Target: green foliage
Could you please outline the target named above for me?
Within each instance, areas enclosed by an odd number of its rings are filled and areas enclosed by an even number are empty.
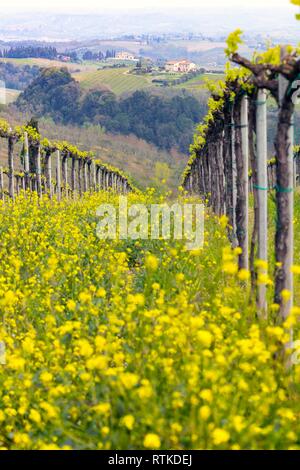
[[[278,46],[268,48],[267,51],[264,52],[254,57],[257,63],[268,63],[274,65],[279,65],[280,63],[280,45],[276,45]],[[287,51],[292,53],[292,50]]]
[[[238,51],[239,44],[243,44],[243,39],[242,41],[241,36],[244,32],[240,29],[238,29],[231,33],[230,33],[226,41],[227,47],[225,50],[226,56],[229,57]]]
[[[20,110],[32,112],[38,116],[50,114],[54,116],[58,120],[62,122],[74,122],[79,112],[80,86],[72,77],[66,68],[57,68],[53,67],[42,70],[40,75],[32,83],[17,99],[16,104]]]
[[[0,121],[0,135],[4,136],[9,133],[10,127],[6,120],[5,120],[1,118]]]
[[[23,90],[39,75],[40,71],[39,67],[35,66],[32,67],[28,65],[17,66],[10,62],[0,62],[0,80],[5,81],[6,88],[19,90]]]
[[[202,105],[191,95],[174,96],[169,99],[142,91],[137,91],[128,97],[118,100],[114,94],[106,90],[93,90],[83,94],[78,83],[74,81],[67,69],[50,68],[43,70],[40,76],[33,82],[31,86],[22,93],[16,103],[19,109],[31,112],[39,117],[50,116],[57,123],[85,125],[90,124],[98,124],[113,133],[120,133],[126,135],[134,134],[139,138],[155,144],[160,148],[166,149],[177,148],[183,151],[187,151],[193,136],[195,126],[204,115],[206,107]]]
[[[297,6],[300,6],[300,0],[290,0],[291,3]],[[297,20],[300,20],[300,14],[296,14],[295,16]]]

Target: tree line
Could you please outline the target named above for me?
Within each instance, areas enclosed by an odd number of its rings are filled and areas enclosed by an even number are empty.
[[[84,52],[82,56],[82,59],[88,61],[98,61],[111,58],[115,58],[116,54],[116,51],[114,50],[107,50],[104,54],[102,51],[94,52],[90,51],[92,50],[88,50]]]
[[[56,48],[51,46],[46,47],[38,46],[16,46],[9,49],[5,49],[0,51],[0,57],[5,58],[40,58],[53,59],[57,58],[58,54]]]

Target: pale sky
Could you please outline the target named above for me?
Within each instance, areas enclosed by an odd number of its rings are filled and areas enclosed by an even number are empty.
[[[85,0],[77,4],[76,0],[47,0],[43,2],[40,0],[10,0],[1,5],[1,10],[3,13],[7,12],[42,11],[49,10],[53,11],[82,12],[94,11],[99,12],[104,9],[110,9],[149,8],[174,8],[178,7],[193,8],[210,8],[242,6],[246,8],[251,8],[255,7],[260,8],[265,7],[271,9],[275,7],[289,7],[297,9],[290,4],[289,0]]]

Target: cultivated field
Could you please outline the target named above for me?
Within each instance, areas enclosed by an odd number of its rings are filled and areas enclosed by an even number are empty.
[[[6,58],[0,58],[0,62],[8,62],[12,63],[17,66],[20,65],[25,65],[36,66],[45,68],[54,67],[67,67],[71,72],[82,71],[89,71],[97,69],[98,65],[96,63],[90,62],[83,63],[65,62],[60,61],[41,58],[26,58],[22,59]]]
[[[111,69],[106,69],[87,72],[81,72],[73,75],[80,83],[83,89],[92,89],[100,87],[107,86],[111,91],[117,95],[120,95],[127,92],[133,92],[140,89],[150,88],[151,84],[151,80],[143,76],[134,75],[129,73],[129,68],[113,68]]]
[[[131,69],[129,68],[117,68],[113,69],[108,69],[84,71],[73,74],[74,78],[80,83],[83,89],[90,89],[103,88],[103,85],[107,87],[117,95],[121,95],[124,93],[128,93],[143,89],[157,89],[162,88],[162,85],[154,82],[154,80],[168,80],[170,84],[170,90],[177,89],[187,89],[192,92],[201,90],[204,84],[207,79],[212,80],[218,80],[223,78],[223,74],[209,74],[211,73],[200,74],[181,84],[176,84],[172,85],[172,82],[182,77],[182,74],[177,73],[173,74],[161,73],[153,74],[137,75],[129,73]]]

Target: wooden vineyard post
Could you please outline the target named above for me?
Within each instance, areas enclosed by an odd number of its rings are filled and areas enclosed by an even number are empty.
[[[47,187],[49,192],[49,196],[51,200],[53,196],[52,175],[52,160],[51,153],[49,152],[47,152],[46,157],[46,175]]]
[[[56,177],[57,195],[57,200],[60,201],[61,201],[61,167],[60,152],[58,149],[56,152],[56,165],[57,163],[56,170]]]
[[[286,300],[284,299],[281,303],[281,309],[280,313],[283,320],[284,320],[289,316],[293,303],[294,288],[293,283],[293,275],[291,271],[291,268],[293,264],[294,254],[294,229],[293,225],[294,211],[294,155],[293,147],[294,143],[294,116],[292,116],[288,130],[287,149],[288,188],[275,188],[279,191],[284,193],[287,201],[286,213],[288,220],[288,230],[286,247],[286,251],[282,268],[284,275],[285,283],[284,288],[290,293],[290,297]],[[279,105],[282,109],[282,103],[284,99],[288,85],[289,85],[288,81],[281,75],[279,77]],[[281,60],[283,60],[286,54],[286,47],[281,47]],[[290,334],[290,341],[292,341],[293,333],[291,329]]]
[[[111,186],[112,190],[114,190],[114,186],[115,176],[113,172],[111,174]]]
[[[72,155],[71,173],[71,189],[73,196],[74,197],[75,197],[76,185],[76,160],[74,156]]]
[[[92,174],[92,187],[93,191],[96,191],[97,187],[97,183],[96,170],[96,166],[94,161],[93,159],[91,164]]]
[[[268,257],[267,250],[268,236],[267,232],[268,228],[267,213],[268,190],[267,167],[267,94],[265,89],[259,89],[256,106],[256,125],[257,147],[257,151],[258,173],[257,177],[258,181],[257,187],[258,193],[258,212],[259,216],[258,223],[258,258],[267,264]],[[259,314],[262,318],[266,318],[267,314],[267,302],[266,295],[267,289],[265,283],[259,283],[258,290],[258,308]],[[261,274],[267,274],[267,271],[264,266],[259,268]]]
[[[97,164],[96,171],[96,189],[99,193],[100,190],[101,180],[101,169]]]
[[[68,155],[64,155],[62,162],[62,167],[63,183],[65,195],[66,198],[68,198]]]
[[[232,106],[231,115],[231,136],[232,170],[232,210],[233,216],[232,214],[233,230],[233,241],[232,239],[233,246],[237,246],[237,232],[236,217],[237,195],[237,168],[236,164],[235,145],[235,134],[234,111],[234,106]]]
[[[249,270],[249,223],[248,219],[249,209],[249,139],[248,116],[248,96],[244,95],[241,102],[241,129],[242,145],[243,167],[243,179],[242,184],[244,188],[245,199],[244,216],[244,235],[243,246],[241,247],[243,251],[241,255],[242,265],[243,268]]]
[[[28,134],[26,131],[24,134],[24,164],[25,182],[25,189],[29,189],[30,188],[29,173],[29,151]]]
[[[0,167],[0,197],[3,202],[5,199],[4,192],[4,188],[3,173],[3,169],[4,168]]]
[[[78,158],[78,188],[79,194],[81,197],[82,193],[82,170],[83,162],[81,158]]]
[[[83,192],[87,192],[88,182],[87,164],[86,160],[85,159],[83,162]]]
[[[11,199],[14,199],[14,154],[14,138],[10,136],[8,139],[8,158],[9,186],[9,195]]]
[[[87,178],[86,177],[87,184],[86,191],[90,191],[91,189],[91,164],[89,160],[86,164],[86,168]]]
[[[41,149],[40,144],[38,148],[38,149],[36,165],[37,186],[37,191],[40,198],[42,195],[42,189],[41,170]]]

